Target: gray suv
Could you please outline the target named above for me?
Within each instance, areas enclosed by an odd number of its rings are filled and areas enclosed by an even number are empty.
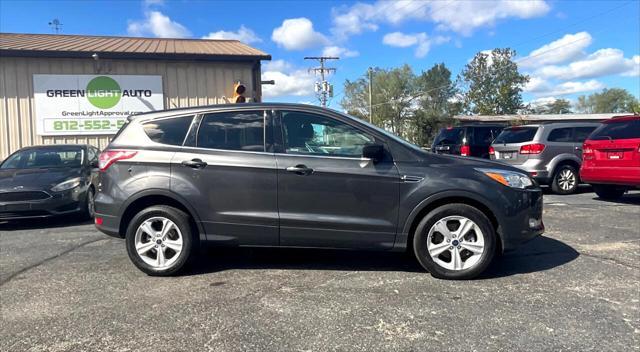
[[[122,128],[99,158],[100,173],[95,201],[96,227],[106,234],[124,238],[130,259],[141,270],[151,275],[170,275],[178,272],[194,255],[198,245],[309,247],[395,251],[411,250],[422,266],[438,278],[461,279],[473,278],[485,270],[497,253],[511,249],[543,232],[541,190],[529,176],[515,168],[486,160],[432,154],[366,122],[335,111],[306,105],[286,104],[241,104],[163,111],[135,116]]]
[[[576,192],[579,182],[579,172],[582,159],[582,142],[601,124],[588,122],[579,122],[557,123],[523,125],[505,128],[493,142],[490,151],[491,159],[499,161],[519,168],[527,172],[541,184],[550,185],[554,193],[561,194],[570,194]]]

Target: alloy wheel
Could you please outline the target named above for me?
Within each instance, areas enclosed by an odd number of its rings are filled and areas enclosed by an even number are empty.
[[[478,263],[485,249],[484,235],[477,224],[468,218],[461,216],[448,216],[436,222],[429,231],[427,239],[427,250],[428,254],[436,264],[446,269],[456,271],[465,270],[471,268]]]
[[[152,217],[141,223],[136,232],[135,237],[135,250],[139,257],[147,264],[155,269],[163,269],[171,267],[177,260],[183,248],[183,239],[181,231],[175,223],[166,217]]]
[[[575,187],[577,180],[576,181],[576,176],[572,170],[566,168],[562,170],[561,170],[559,175],[558,176],[558,184],[562,190],[567,191],[569,191]]]

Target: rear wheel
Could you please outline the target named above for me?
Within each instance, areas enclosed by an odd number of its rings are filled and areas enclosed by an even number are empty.
[[[552,191],[557,194],[570,194],[575,193],[578,187],[579,181],[578,173],[575,168],[569,165],[563,165],[558,168],[551,183]]]
[[[448,204],[432,210],[419,224],[414,237],[413,246],[415,255],[420,264],[436,278],[449,279],[471,279],[482,273],[491,263],[495,255],[497,237],[495,231],[488,218],[478,209],[465,204]]]
[[[181,210],[168,206],[152,206],[141,211],[133,218],[129,224],[126,235],[127,252],[131,260],[141,271],[153,276],[168,276],[178,273],[187,263],[195,253],[194,246],[194,236],[189,221],[189,216]]]
[[[614,200],[619,198],[626,192],[626,188],[620,186],[610,185],[593,185],[594,191],[600,198],[607,200]]]

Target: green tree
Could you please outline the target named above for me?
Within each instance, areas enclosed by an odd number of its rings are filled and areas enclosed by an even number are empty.
[[[451,73],[444,63],[440,63],[435,65],[427,71],[423,72],[416,80],[417,89],[422,93],[419,98],[419,108],[415,112],[413,120],[413,135],[409,137],[414,143],[424,146],[430,144],[433,139],[440,128],[454,123],[452,116],[458,114],[462,111],[462,102],[457,101],[458,90],[451,78]]]
[[[412,106],[417,94],[415,81],[416,77],[408,64],[398,68],[388,69],[375,68],[372,73],[373,79],[372,89],[373,123],[389,130],[397,135],[404,136],[413,113]],[[351,115],[367,120],[369,115],[369,84],[368,73],[365,73],[362,77],[354,81],[346,80],[344,87],[344,96],[340,105]]]
[[[615,113],[640,112],[640,104],[637,98],[636,98],[625,89],[617,88],[608,89],[604,88],[600,93],[596,93],[586,96],[585,95],[578,97],[576,105],[576,110],[582,113]]]
[[[572,113],[571,104],[570,100],[562,99],[556,99],[553,101],[533,106],[529,106],[527,110],[528,113],[537,114],[567,114]]]
[[[513,114],[523,107],[521,93],[524,85],[529,81],[529,77],[518,72],[517,64],[511,59],[516,55],[515,51],[509,48],[496,48],[489,53],[479,52],[465,67],[459,79],[465,88],[464,98],[465,108],[469,113],[492,115]]]

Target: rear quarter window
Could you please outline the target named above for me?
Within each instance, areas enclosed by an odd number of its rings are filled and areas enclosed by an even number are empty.
[[[604,123],[599,127],[590,135],[589,139],[593,140],[612,139],[633,139],[640,138],[640,119],[633,120],[630,120],[615,122]]]
[[[143,124],[144,131],[151,140],[157,143],[180,146],[182,145],[191,124],[193,116],[183,116],[181,117],[177,117],[151,121]]]
[[[522,143],[532,141],[539,127],[511,127],[503,130],[498,136],[494,142],[495,143],[509,144],[512,143]]]

